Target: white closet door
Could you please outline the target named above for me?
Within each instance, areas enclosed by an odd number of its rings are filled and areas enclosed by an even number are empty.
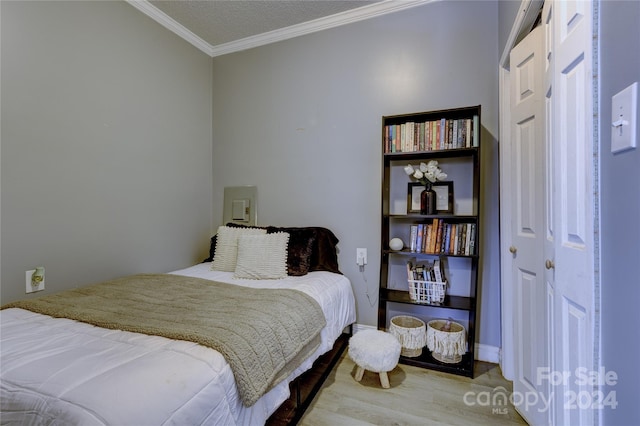
[[[509,214],[512,252],[506,260],[512,266],[509,291],[513,292],[511,316],[513,326],[514,382],[514,400],[523,401],[516,408],[530,424],[577,425],[593,424],[600,404],[613,404],[593,381],[599,370],[595,365],[595,269],[594,251],[596,246],[594,172],[598,167],[594,143],[593,99],[594,91],[592,48],[594,42],[592,1],[546,0],[542,12],[541,25],[512,50],[510,61],[510,138],[506,168],[510,177],[508,182],[509,210],[502,213]]]
[[[536,425],[548,424],[548,398],[540,398],[550,391],[538,379],[538,371],[549,366],[549,340],[547,318],[548,309],[546,295],[543,263],[545,232],[545,209],[543,204],[545,184],[545,127],[544,58],[544,35],[542,27],[537,27],[511,51],[510,59],[511,69],[510,107],[511,113],[511,151],[510,166],[512,171],[511,192],[511,230],[512,280],[514,299],[514,330],[515,352],[514,401],[523,401],[515,406],[529,424]]]
[[[594,386],[581,379],[583,375],[594,371],[594,239],[594,175],[593,135],[592,14],[592,1],[574,1],[553,1],[551,41],[552,69],[552,93],[550,97],[553,120],[550,136],[550,153],[553,163],[553,253],[546,253],[545,261],[550,280],[554,282],[555,291],[553,315],[555,323],[553,367],[555,372],[563,372],[566,378],[553,382],[555,402],[554,424],[579,425],[594,424],[594,405],[597,401]]]

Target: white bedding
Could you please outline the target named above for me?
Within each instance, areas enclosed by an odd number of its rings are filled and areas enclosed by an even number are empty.
[[[329,350],[344,328],[355,321],[355,302],[350,282],[345,276],[328,272],[312,272],[304,276],[262,281],[233,279],[231,272],[211,271],[209,262],[171,273],[254,287],[295,288],[311,296],[320,304],[328,323],[321,333],[321,347],[287,379],[272,389],[250,407],[244,407],[239,397],[230,367],[219,352],[193,343],[122,331],[107,330],[67,319],[57,319],[20,309],[0,310],[0,423],[5,424],[100,425],[187,425],[203,424],[228,425],[242,424],[249,425],[262,424],[289,395],[288,382],[308,369],[321,354]]]

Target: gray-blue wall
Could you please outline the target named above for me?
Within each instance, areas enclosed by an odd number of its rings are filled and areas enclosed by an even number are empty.
[[[339,261],[342,271],[352,281],[357,300],[358,323],[376,326],[380,255],[381,171],[381,116],[482,104],[483,146],[483,259],[482,284],[479,323],[479,343],[500,347],[500,295],[498,241],[498,171],[497,156],[498,108],[498,61],[497,2],[471,1],[438,2],[250,50],[213,58],[213,141],[214,205],[222,203],[224,186],[256,184],[258,188],[258,220],[260,224],[304,226],[319,225],[332,229],[340,239]],[[368,247],[368,264],[362,274],[355,263],[357,247]],[[214,223],[222,223],[222,208],[214,210]]]
[[[640,223],[640,145],[635,150],[611,154],[611,97],[634,82],[640,82],[640,1],[614,1],[606,0],[600,2],[600,111],[601,211],[601,346],[602,354],[601,365],[608,371],[615,371],[619,379],[618,384],[605,390],[616,392],[618,407],[603,411],[603,425],[640,425],[640,370],[638,366],[638,351],[640,344]],[[635,140],[640,143],[640,125]],[[635,122],[640,123],[640,108]]]
[[[211,58],[124,2],[69,1],[19,2],[4,1],[0,3],[1,23],[1,286],[2,303],[25,297],[25,271],[40,266],[46,267],[45,291],[39,295],[136,272],[167,272],[204,259],[211,230],[212,195],[211,146]]]
[[[483,263],[478,342],[497,348],[500,344],[497,145],[498,113],[497,63],[498,59],[497,1],[438,2],[374,19],[212,59],[123,2],[1,2],[2,59],[1,284],[2,302],[24,297],[24,271],[43,264],[47,269],[47,293],[139,271],[162,272],[190,265],[204,258],[211,233],[222,220],[222,196],[225,185],[257,184],[260,224],[329,226],[340,238],[340,267],[352,281],[358,302],[358,322],[371,325],[376,323],[379,266],[381,166],[380,116],[481,104],[483,116]],[[369,263],[361,274],[355,263],[355,247],[369,248]]]

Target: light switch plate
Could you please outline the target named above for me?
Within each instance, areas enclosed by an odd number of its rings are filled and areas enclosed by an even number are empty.
[[[612,109],[611,120],[612,124],[611,135],[611,152],[616,153],[637,147],[637,127],[636,123],[637,115],[637,91],[638,81],[634,83],[612,97]]]

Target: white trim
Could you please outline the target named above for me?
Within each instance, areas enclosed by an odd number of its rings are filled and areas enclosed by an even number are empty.
[[[499,63],[501,67],[508,69],[510,68],[509,61],[509,56],[512,49],[518,42],[518,38],[526,26],[531,26],[535,20],[543,2],[543,0],[522,0],[519,8],[519,12],[516,16],[515,21],[503,50]]]
[[[521,30],[526,12],[528,7],[531,0],[522,0],[519,8],[519,12],[516,17],[505,45],[499,63],[500,67],[504,68],[509,69],[509,56],[512,49],[516,42],[516,39]]]
[[[500,364],[500,359],[501,351],[499,347],[489,345],[481,344],[475,344],[475,359],[478,361],[482,361],[496,364]],[[353,326],[353,334],[356,334],[357,332],[369,329],[370,330],[377,330],[377,327],[363,324],[355,323]]]
[[[176,34],[202,51],[210,56],[212,56],[213,47],[208,43],[170,17],[146,0],[124,0],[129,4],[157,22],[163,26]]]
[[[499,171],[500,181],[500,247],[501,281],[501,343],[503,351],[500,363],[503,375],[508,380],[514,380],[515,362],[514,357],[513,298],[513,285],[512,278],[513,258],[507,255],[512,237],[511,230],[512,222],[511,213],[511,200],[510,196],[512,181],[510,162],[511,155],[510,134],[510,71],[500,66],[499,73],[499,114],[500,119],[499,152],[499,162],[501,166]]]
[[[377,327],[363,324],[356,323],[354,324],[353,325],[353,334],[355,334],[360,331],[362,331],[368,329],[373,330],[377,330]]]
[[[501,352],[499,347],[492,346],[483,344],[476,344],[475,347],[476,360],[496,364],[500,364],[500,356]]]
[[[212,55],[213,57],[248,49],[332,28],[368,19],[403,10],[424,4],[436,1],[438,0],[413,0],[407,1],[385,0],[381,2],[310,21],[238,40],[216,46],[212,48]]]
[[[326,17],[253,36],[223,44],[212,46],[179,23],[154,6],[146,0],[124,0],[131,5],[190,43],[205,53],[212,57],[240,51],[332,28],[364,20],[411,8],[441,0],[408,0],[404,1],[392,0],[386,0]]]

